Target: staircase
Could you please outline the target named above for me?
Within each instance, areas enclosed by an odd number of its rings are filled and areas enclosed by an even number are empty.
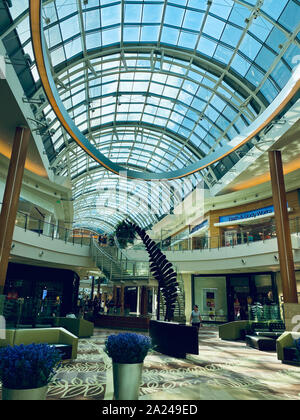
[[[103,272],[110,283],[122,281],[139,280],[149,280],[150,276],[137,276],[136,262],[128,259],[126,255],[126,252],[119,247],[117,240],[115,240],[116,246],[107,246],[105,247],[101,246],[94,240],[92,244],[92,256],[96,266]],[[185,304],[184,287],[182,275],[178,273],[177,277],[178,287],[178,295],[174,312],[174,322],[186,323],[185,310]],[[160,319],[164,321],[165,311],[165,305],[163,296],[161,293],[160,302]]]
[[[174,312],[174,322],[185,323],[186,323],[185,308],[185,303],[184,286],[181,273],[177,275],[178,290],[178,294]],[[165,313],[165,309],[163,296],[161,293],[160,298],[160,320],[164,320]]]
[[[91,249],[92,257],[94,261],[96,266],[103,272],[109,282],[116,282],[126,280],[143,280],[147,279],[148,281],[149,276],[139,276],[136,269],[136,261],[131,261],[127,258],[124,255],[117,246],[99,246],[95,239],[92,243]]]

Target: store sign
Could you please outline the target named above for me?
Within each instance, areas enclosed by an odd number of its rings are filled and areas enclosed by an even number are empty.
[[[274,213],[274,205],[266,207],[259,209],[240,213],[231,215],[223,216],[220,217],[219,220],[220,223],[237,221],[238,220],[252,219]]]
[[[204,227],[208,226],[208,220],[206,220],[201,223],[197,225],[191,229],[190,234],[192,234],[201,229]]]

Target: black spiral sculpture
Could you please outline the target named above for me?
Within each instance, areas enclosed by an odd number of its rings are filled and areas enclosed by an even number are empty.
[[[162,292],[164,298],[166,310],[165,313],[165,321],[170,321],[173,319],[174,315],[175,304],[178,296],[177,287],[178,286],[176,273],[173,268],[172,265],[158,247],[156,243],[151,239],[144,229],[133,223],[126,221],[127,225],[132,227],[141,238],[149,255],[150,269],[154,277],[158,281],[157,312],[157,318],[159,321],[160,303],[160,292]]]

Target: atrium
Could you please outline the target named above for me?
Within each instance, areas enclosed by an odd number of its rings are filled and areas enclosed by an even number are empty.
[[[0,394],[3,399],[37,399],[31,389],[14,378],[14,388],[3,375],[5,352],[12,346],[46,344],[59,351],[63,360],[41,399],[54,400],[300,400],[300,135],[300,1],[289,0],[0,0]],[[135,334],[131,340],[151,339],[152,344],[139,373],[135,395],[128,391],[134,380],[133,368],[116,373],[118,363],[107,349],[109,338],[123,333]],[[27,398],[10,392],[27,391]],[[124,389],[122,383],[121,377],[128,379]]]

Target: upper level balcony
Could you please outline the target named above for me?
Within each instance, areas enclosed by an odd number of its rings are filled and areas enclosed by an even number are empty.
[[[65,266],[74,270],[85,269],[96,269],[105,270],[107,276],[111,278],[132,277],[149,277],[148,255],[141,241],[137,240],[133,246],[124,250],[119,249],[114,241],[113,247],[109,241],[105,246],[97,244],[97,233],[82,231],[73,231],[60,226],[44,223],[43,221],[31,218],[19,212],[16,222],[11,253],[11,260],[17,262],[26,262],[32,264]],[[279,271],[279,259],[275,226],[271,224],[266,224],[263,231],[248,227],[244,235],[236,236],[230,241],[223,235],[216,237],[205,236],[198,238],[173,238],[169,244],[161,240],[155,240],[170,262],[174,264],[177,272],[211,274],[231,272],[266,271]],[[300,268],[300,220],[298,218],[290,220],[295,269]],[[98,248],[95,252],[95,243]],[[117,269],[119,264],[119,274]]]

